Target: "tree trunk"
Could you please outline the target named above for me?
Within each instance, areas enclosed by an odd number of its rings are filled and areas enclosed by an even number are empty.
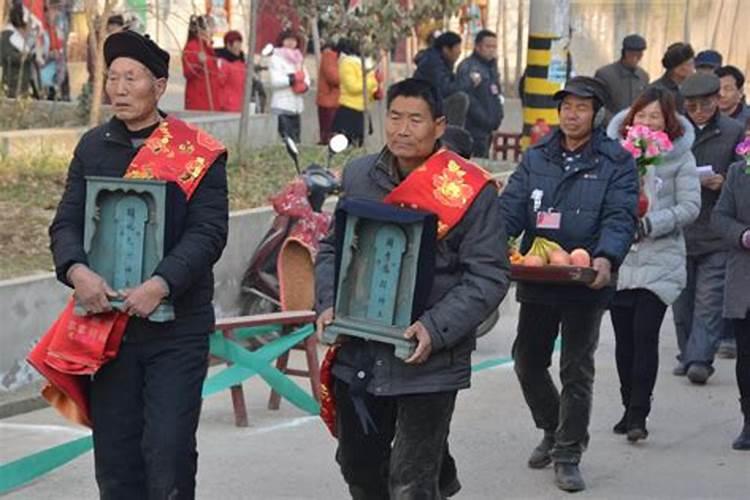
[[[258,17],[259,6],[260,0],[250,0],[250,13],[248,25],[249,41],[247,62],[246,63],[246,76],[238,139],[238,146],[241,150],[246,149],[245,145],[248,138],[249,122],[249,105],[252,97],[253,81],[255,74],[255,48],[257,36],[256,21]]]
[[[315,56],[316,64],[316,69],[318,73],[320,71],[321,59],[321,42],[319,29],[318,24],[318,16],[316,15],[310,19],[310,27],[312,35],[314,52]]]
[[[360,56],[360,61],[362,73],[363,90],[362,91],[364,108],[363,106],[363,127],[362,142],[362,146],[364,146],[364,140],[367,136],[368,128],[368,98],[367,79],[368,81],[364,54]]]
[[[99,125],[101,118],[101,109],[103,97],[104,83],[104,66],[103,49],[106,33],[106,21],[110,14],[112,9],[111,0],[106,0],[104,6],[104,10],[99,18],[100,22],[97,31],[94,30],[93,19],[97,18],[98,14],[98,3],[94,0],[88,2],[86,6],[87,17],[87,21],[90,31],[93,35],[90,42],[94,51],[94,73],[89,120],[89,126],[92,127]]]
[[[523,71],[523,62],[524,40],[523,36],[524,14],[524,0],[518,0],[517,35],[516,67],[515,76],[515,82],[519,82]]]
[[[501,0],[500,10],[499,15],[500,19],[498,31],[501,31],[501,45],[503,69],[503,87],[505,95],[509,95],[510,85],[510,74],[508,53],[507,32],[508,25],[507,18],[508,11],[507,6],[508,0]]]

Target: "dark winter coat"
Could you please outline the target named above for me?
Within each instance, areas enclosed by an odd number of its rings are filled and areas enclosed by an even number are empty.
[[[597,129],[578,159],[566,165],[563,159],[562,134],[559,129],[525,152],[522,161],[510,178],[499,200],[507,235],[514,238],[524,233],[521,250],[525,254],[537,236],[555,241],[569,252],[576,248],[585,248],[593,258],[605,256],[616,270],[628,253],[636,232],[636,212],[639,189],[638,175],[632,156],[614,140],[607,137],[603,130]],[[615,282],[606,290],[594,290],[580,286],[556,286],[519,283],[517,297],[520,302],[549,304],[574,303],[606,303],[613,293]],[[561,226],[559,230],[536,228],[536,216],[533,197],[534,191],[542,191],[539,211],[555,211],[561,213]]]
[[[724,317],[735,319],[744,319],[750,311],[750,250],[741,246],[741,238],[745,231],[750,230],[750,171],[744,161],[732,165],[729,169],[727,180],[713,213],[712,221],[717,231],[723,238],[724,248],[729,250],[726,274],[724,298]]]
[[[419,53],[415,59],[417,67],[414,73],[413,77],[430,82],[439,92],[443,99],[462,89],[454,74],[452,65],[446,61],[439,50],[435,48],[431,48]]]
[[[629,68],[620,61],[618,61],[600,68],[595,72],[595,77],[603,81],[608,89],[610,99],[605,106],[611,115],[617,114],[620,111],[630,106],[641,93],[645,90],[649,83],[649,74],[639,67],[633,69]]]
[[[212,267],[219,258],[226,243],[228,228],[228,206],[226,168],[226,154],[222,154],[212,165],[189,201],[175,183],[168,182],[165,248],[165,256],[153,273],[166,281],[170,290],[168,300],[174,304],[176,321],[164,323],[155,323],[131,317],[128,327],[128,333],[137,329],[146,339],[158,335],[206,334],[213,330],[214,312],[212,304],[214,285]],[[83,235],[86,192],[85,176],[104,176],[122,178],[138,150],[133,145],[123,123],[114,117],[108,122],[89,131],[81,139],[76,148],[69,169],[65,190],[50,228],[51,246],[57,277],[63,283],[70,286],[66,276],[69,269],[75,263],[87,264],[87,257],[83,247]]]
[[[475,142],[487,143],[490,136],[501,125],[504,114],[500,80],[496,60],[488,61],[482,58],[475,52],[468,58],[462,61],[457,70],[457,77],[462,90],[470,96],[470,104],[466,120],[465,127],[472,136]],[[477,87],[471,77],[471,73],[479,73],[481,80]]]
[[[340,349],[334,369],[334,375],[348,383],[352,379],[359,349],[368,349],[374,358],[373,377],[368,386],[368,391],[379,396],[449,391],[469,387],[471,373],[470,358],[475,346],[474,330],[499,304],[505,295],[509,285],[509,267],[506,240],[496,203],[497,193],[494,187],[488,185],[478,195],[460,223],[437,243],[434,282],[426,304],[427,310],[420,319],[430,334],[432,341],[432,353],[424,364],[410,366],[394,356],[392,346],[376,342],[345,342]],[[391,153],[386,149],[380,154],[364,156],[351,162],[344,172],[342,184],[344,197],[380,201],[399,184]],[[335,236],[332,232],[321,244],[316,264],[316,308],[320,313],[334,304]]]
[[[684,113],[684,98],[680,92],[679,85],[675,82],[665,73],[662,77],[652,83],[651,86],[659,88],[665,90],[669,91],[674,96],[676,103],[678,113]]]
[[[698,167],[712,165],[714,172],[722,175],[726,178],[729,165],[738,159],[734,149],[744,137],[744,128],[731,118],[721,115],[718,111],[713,119],[702,129],[695,128],[696,138],[692,150]],[[721,236],[711,224],[711,214],[720,195],[720,191],[714,191],[701,187],[701,211],[697,220],[685,228],[685,233],[688,256],[698,256],[719,251],[725,248]]]

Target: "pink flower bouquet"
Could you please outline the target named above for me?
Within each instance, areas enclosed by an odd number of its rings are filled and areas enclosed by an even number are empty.
[[[662,162],[663,155],[672,150],[673,146],[667,134],[662,131],[654,131],[643,125],[634,125],[628,128],[627,138],[621,140],[621,144],[635,159],[641,181],[641,189],[638,206],[638,216],[642,217],[647,213],[651,203],[652,196],[651,187],[652,182],[647,181],[646,177],[654,177],[649,172],[649,166],[656,165]]]
[[[744,139],[741,143],[737,145],[735,151],[738,155],[742,157],[745,162],[746,167],[745,172],[750,175],[750,137]]]

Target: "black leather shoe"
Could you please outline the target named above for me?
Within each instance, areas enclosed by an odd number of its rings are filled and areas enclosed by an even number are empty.
[[[613,430],[614,434],[623,435],[627,433],[627,428],[628,414],[627,409],[623,415],[619,422],[614,425]]]
[[[580,472],[578,464],[568,463],[556,463],[554,467],[555,471],[555,484],[562,490],[568,492],[576,492],[585,490],[586,486]]]
[[[750,419],[746,419],[742,430],[740,434],[733,443],[731,447],[735,450],[750,450]]]
[[[552,461],[550,455],[550,453],[555,444],[554,439],[554,435],[546,433],[544,437],[538,446],[533,450],[528,462],[528,466],[533,469],[542,469],[548,466]]]

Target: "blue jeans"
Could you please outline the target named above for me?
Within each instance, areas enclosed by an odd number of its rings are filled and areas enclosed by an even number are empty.
[[[678,360],[687,367],[693,363],[712,365],[724,327],[722,316],[724,293],[725,272],[727,256],[726,252],[718,252],[699,256],[687,258],[687,285],[673,306],[674,319],[679,349]]]

